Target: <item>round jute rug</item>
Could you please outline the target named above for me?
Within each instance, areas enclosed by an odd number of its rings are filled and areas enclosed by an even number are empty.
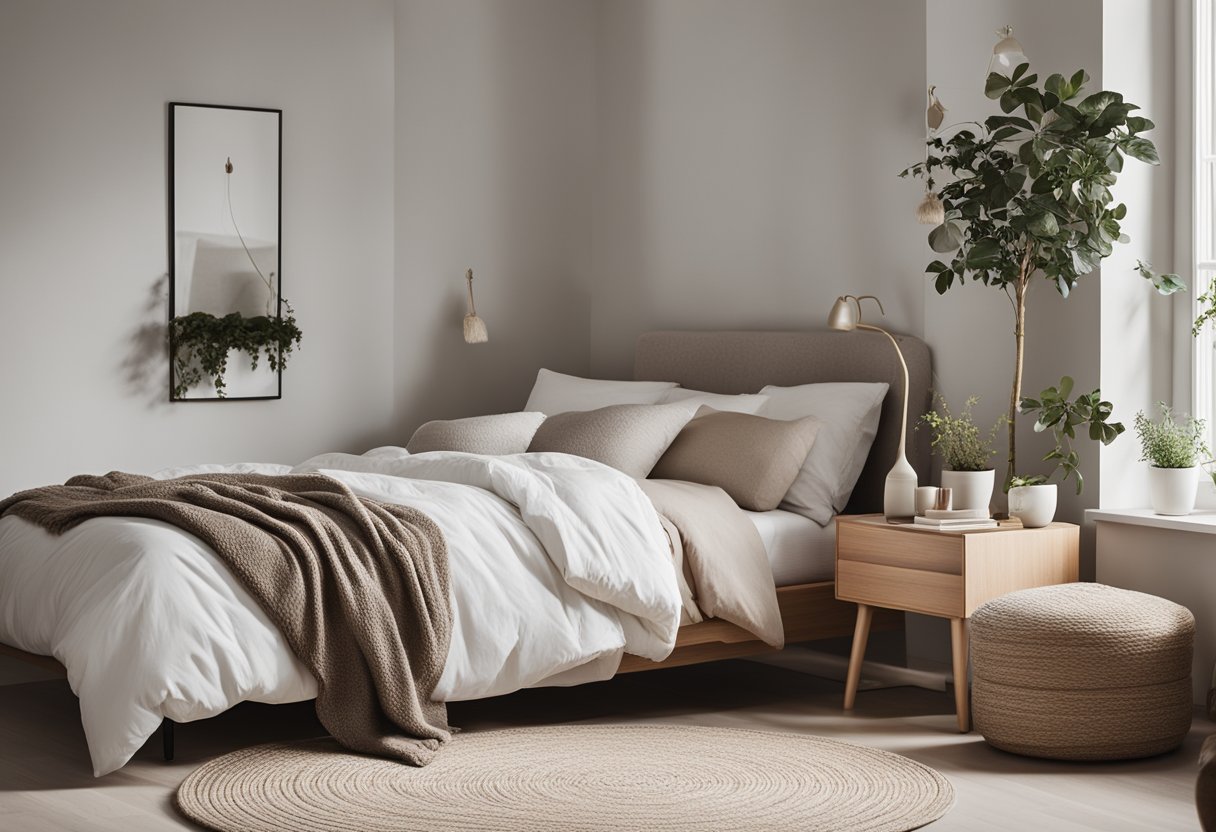
[[[667,725],[580,725],[530,728],[460,734],[424,769],[347,752],[330,740],[258,746],[219,757],[196,770],[178,787],[177,806],[188,818],[221,832],[365,830],[369,832],[555,832],[623,830],[667,830],[683,832],[737,830],[853,832],[905,832],[940,818],[953,804],[953,787],[940,773],[900,755],[823,738],[730,729]]]

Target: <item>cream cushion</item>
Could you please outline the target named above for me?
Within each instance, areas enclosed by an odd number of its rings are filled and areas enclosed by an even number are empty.
[[[888,389],[887,383],[837,382],[811,384],[788,387],[766,386],[759,392],[770,398],[760,415],[785,420],[813,417],[821,423],[819,436],[781,504],[781,508],[806,516],[825,527],[835,514],[844,510],[865,464],[876,435],[883,401]]]
[[[456,451],[479,454],[502,455],[521,453],[526,451],[536,431],[546,416],[536,411],[471,417],[454,420],[439,420],[427,422],[415,431],[405,448],[411,453],[422,453],[432,451]]]
[[[548,415],[573,411],[589,411],[612,405],[629,404],[657,404],[663,394],[677,386],[675,382],[627,381],[588,379],[540,369],[524,410],[541,412]]]
[[[810,417],[791,421],[775,420],[748,414],[716,411],[702,406],[694,419],[685,426],[651,472],[651,478],[681,480],[720,487],[742,508],[754,511],[768,511],[776,508],[799,473],[820,429],[819,423]]]
[[[606,464],[636,478],[645,478],[693,414],[691,406],[681,404],[659,405],[625,405],[609,406],[589,411],[575,411],[557,414],[546,419],[537,431],[529,447],[528,452],[561,452],[584,457]]]
[[[974,725],[994,747],[1028,756],[1073,760],[1113,760],[1151,756],[1177,747],[1185,737],[1191,724],[1191,658],[1195,619],[1188,609],[1162,598],[1098,584],[1074,583],[1019,591],[1002,596],[978,608],[971,618],[972,693]]]

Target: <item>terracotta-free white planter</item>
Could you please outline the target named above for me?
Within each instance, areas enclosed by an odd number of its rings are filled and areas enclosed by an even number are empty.
[[[1154,512],[1161,515],[1176,516],[1189,514],[1194,508],[1199,481],[1199,471],[1198,466],[1187,468],[1163,468],[1149,466],[1150,501]]]
[[[962,471],[942,470],[942,487],[952,488],[952,508],[958,510],[976,510],[989,511],[995,480],[995,472],[993,468],[985,471]]]
[[[1010,489],[1008,493],[1009,509],[1010,515],[1019,519],[1025,528],[1039,528],[1050,524],[1053,520],[1057,504],[1057,484],[1045,484],[1043,485],[1017,486]]]

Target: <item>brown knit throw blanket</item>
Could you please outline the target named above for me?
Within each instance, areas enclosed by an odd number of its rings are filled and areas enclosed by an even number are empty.
[[[94,516],[134,516],[164,521],[198,537],[215,551],[280,629],[297,657],[310,669],[317,681],[316,711],[321,722],[341,744],[355,751],[398,758],[414,765],[425,765],[450,737],[444,704],[430,700],[445,665],[451,630],[448,560],[445,540],[433,521],[414,509],[358,498],[346,485],[320,474],[273,476],[242,474],[199,475],[164,481],[116,472],[103,476],[76,476],[63,485],[27,490],[0,502],[0,515],[11,513],[58,534]]]

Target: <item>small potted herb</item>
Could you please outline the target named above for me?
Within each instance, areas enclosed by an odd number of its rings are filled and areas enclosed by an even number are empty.
[[[1190,417],[1176,418],[1171,408],[1160,401],[1161,421],[1154,422],[1141,411],[1135,417],[1134,426],[1142,448],[1141,460],[1149,463],[1150,499],[1154,513],[1165,515],[1187,515],[1194,507],[1199,479],[1198,471],[1200,459],[1207,456],[1208,450],[1204,437],[1205,425],[1203,420]]]
[[[969,397],[958,417],[952,414],[944,397],[936,394],[937,408],[920,416],[920,422],[928,427],[932,432],[931,449],[943,460],[942,486],[952,489],[952,504],[955,509],[967,510],[972,509],[988,511],[994,487],[994,470],[992,459],[997,453],[994,446],[1000,429],[1006,420],[1001,417],[987,434],[983,435],[973,420],[972,411],[979,397]]]
[[[1078,429],[1084,429],[1090,438],[1107,446],[1126,430],[1120,422],[1107,422],[1113,411],[1113,404],[1102,399],[1099,388],[1069,400],[1074,384],[1073,378],[1064,376],[1058,385],[1042,391],[1038,399],[1022,398],[1019,412],[1037,414],[1034,432],[1051,431],[1056,445],[1042,459],[1055,464],[1053,469],[1048,475],[1016,476],[1010,480],[1009,497],[1010,515],[1020,519],[1025,527],[1034,528],[1045,526],[1054,518],[1057,502],[1057,485],[1048,481],[1057,471],[1062,472],[1061,481],[1075,480],[1077,494],[1082,494],[1084,483],[1079,467],[1079,456],[1073,445]]]

